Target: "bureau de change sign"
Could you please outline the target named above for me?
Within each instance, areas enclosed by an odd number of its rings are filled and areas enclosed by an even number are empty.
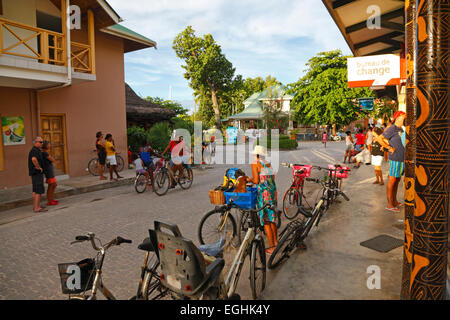
[[[387,54],[381,55],[348,58],[347,62],[348,72],[348,88],[357,87],[362,87],[383,86],[396,85],[400,84],[401,74],[401,60],[399,55],[391,54]]]

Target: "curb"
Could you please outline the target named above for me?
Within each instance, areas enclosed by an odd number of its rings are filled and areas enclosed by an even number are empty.
[[[63,198],[75,195],[97,191],[121,186],[131,184],[134,182],[134,177],[130,178],[126,178],[118,181],[112,182],[107,182],[95,185],[84,187],[74,188],[58,192],[55,193],[55,198]],[[0,212],[9,210],[24,206],[30,205],[34,204],[30,193],[30,198],[17,200],[0,204]],[[41,200],[46,200],[46,194],[41,196]]]

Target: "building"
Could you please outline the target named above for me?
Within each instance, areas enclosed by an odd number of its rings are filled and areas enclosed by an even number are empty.
[[[56,173],[60,178],[80,176],[86,174],[87,163],[94,155],[96,131],[112,134],[119,152],[125,155],[127,148],[124,67],[124,53],[152,47],[156,48],[155,42],[120,25],[121,19],[105,0],[73,0],[69,1],[63,0],[0,0],[0,115],[3,125],[0,146],[0,188],[31,184],[27,167],[27,156],[34,138],[39,135],[52,143]]]

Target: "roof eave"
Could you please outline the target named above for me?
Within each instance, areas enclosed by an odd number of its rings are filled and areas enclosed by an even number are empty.
[[[111,18],[116,24],[122,22],[123,20],[111,6],[106,0],[97,0],[97,2],[103,9]]]
[[[108,34],[128,40],[134,42],[141,44],[148,48],[155,47],[153,48],[157,49],[157,44],[156,42],[149,39],[147,40],[141,38],[135,37],[132,36],[132,35],[121,32],[118,30],[112,29],[111,27],[107,27],[100,30],[101,31]]]

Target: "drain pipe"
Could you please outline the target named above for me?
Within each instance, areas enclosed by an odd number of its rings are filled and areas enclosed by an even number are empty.
[[[61,88],[67,87],[72,84],[72,76],[71,53],[71,47],[70,24],[70,0],[66,0],[65,12],[66,24],[66,51],[67,57],[66,55],[67,63],[67,78],[66,82],[60,85],[55,86],[41,89],[36,89],[36,114],[37,130],[39,136],[41,134],[40,121],[40,100],[39,93]],[[63,8],[60,9],[63,10]]]

